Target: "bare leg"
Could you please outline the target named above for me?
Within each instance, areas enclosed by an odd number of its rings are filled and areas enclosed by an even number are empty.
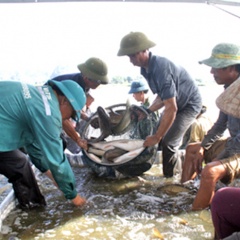
[[[215,188],[217,181],[224,177],[226,175],[226,171],[222,164],[218,161],[213,161],[215,162],[208,163],[205,167],[202,172],[201,178],[200,187],[195,198],[192,206],[192,210],[200,210],[208,207],[211,203],[213,197],[215,193]]]
[[[187,145],[186,151],[185,158],[184,158],[182,174],[181,179],[181,183],[183,183],[189,180],[193,180],[196,177],[197,173],[196,164],[193,162],[196,161],[196,157],[199,152],[199,151],[201,147],[200,143],[191,143]]]

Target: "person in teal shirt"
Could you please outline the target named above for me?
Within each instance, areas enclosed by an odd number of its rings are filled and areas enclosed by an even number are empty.
[[[82,88],[75,82],[71,80],[67,80],[60,82],[49,80],[46,86],[37,87],[22,82],[6,81],[0,81],[0,129],[1,133],[0,144],[0,173],[6,176],[13,185],[13,189],[20,204],[25,207],[29,207],[32,203],[44,203],[43,198],[40,200],[36,198],[41,197],[34,176],[29,166],[30,162],[19,149],[25,149],[30,157],[32,163],[42,172],[46,173],[55,183],[63,193],[66,199],[72,200],[73,204],[77,206],[83,205],[86,200],[77,193],[75,186],[75,180],[73,172],[69,163],[63,151],[62,140],[60,136],[62,129],[62,120],[73,118],[76,122],[80,119],[80,113],[86,102],[86,97]]]

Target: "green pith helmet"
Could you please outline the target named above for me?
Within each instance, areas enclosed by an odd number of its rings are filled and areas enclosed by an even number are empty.
[[[120,43],[120,48],[117,55],[120,56],[129,55],[137,53],[141,51],[146,50],[150,48],[155,46],[156,44],[147,38],[147,37],[144,33],[138,32],[130,32],[130,33],[123,37]]]
[[[219,44],[218,44],[213,48],[212,53],[210,58],[200,61],[199,62],[201,65],[202,63],[204,64],[211,67],[216,68],[222,68],[238,64],[240,64],[240,46],[238,45],[233,44],[229,43],[221,43]]]
[[[101,84],[108,84],[109,80],[107,75],[108,71],[107,65],[102,60],[98,58],[92,57],[93,58],[89,58],[85,63],[80,64],[77,66],[83,75],[92,80],[100,83]]]

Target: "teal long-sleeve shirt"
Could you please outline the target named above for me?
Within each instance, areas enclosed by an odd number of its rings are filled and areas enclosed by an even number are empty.
[[[62,191],[67,199],[72,199],[76,197],[77,193],[75,186],[75,179],[70,165],[63,151],[62,142],[60,135],[62,128],[62,119],[60,110],[58,100],[50,86],[36,87],[25,83],[9,81],[2,81],[0,84],[0,128],[1,135],[0,140],[0,151],[2,152],[14,150],[24,146],[27,150],[32,162],[40,171],[45,172],[46,170],[50,170],[61,191]]]

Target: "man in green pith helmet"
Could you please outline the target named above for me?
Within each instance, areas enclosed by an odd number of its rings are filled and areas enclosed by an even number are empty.
[[[86,105],[81,113],[81,119],[86,121],[89,117],[87,111],[94,100],[89,90],[94,90],[101,84],[108,84],[109,80],[107,75],[108,73],[108,69],[106,63],[101,59],[94,57],[92,57],[88,59],[83,63],[82,63],[77,66],[80,72],[76,73],[61,75],[53,78],[53,80],[58,81],[69,79],[74,81],[80,85],[83,89],[86,95]],[[81,138],[80,131],[83,125],[81,122],[76,123],[75,130],[73,124],[70,120],[65,120],[63,123],[63,128],[66,134],[71,138],[67,140],[67,146],[72,153],[77,153],[82,149],[80,148],[87,149],[87,142]]]
[[[155,55],[148,50],[156,45],[155,43],[149,39],[143,32],[131,32],[123,37],[120,43],[120,48],[117,55],[120,56],[128,56],[132,65],[140,67],[141,73],[146,80],[153,94],[157,94],[157,96],[149,108],[150,111],[156,111],[164,107],[157,131],[153,135],[149,136],[145,139],[144,146],[148,147],[160,143],[162,151],[163,167],[163,172],[165,177],[172,177],[174,174],[174,168],[178,159],[177,154],[178,148],[181,143],[182,138],[184,134],[199,113],[202,105],[200,93],[198,87],[185,69],[180,66],[178,66],[166,58]]]

